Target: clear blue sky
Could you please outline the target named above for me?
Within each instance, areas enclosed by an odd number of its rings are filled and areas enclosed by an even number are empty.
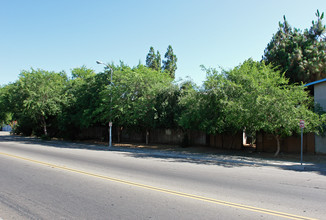
[[[278,28],[278,22],[282,20],[284,14],[292,26],[302,29],[309,28],[318,8],[322,12],[326,12],[326,0],[275,0],[271,1],[251,0],[229,0],[225,1],[213,0],[167,0],[163,1],[143,0],[18,0],[0,0],[0,85],[16,81],[21,70],[28,70],[32,67],[53,71],[59,71],[64,70],[69,75],[72,68],[79,67],[83,65],[98,72],[103,71],[103,66],[95,64],[96,60],[118,63],[120,59],[130,66],[136,66],[140,60],[143,65],[150,46],[159,51],[163,57],[169,44],[171,44],[178,59],[177,66],[176,79],[190,77],[200,86],[205,77],[199,66],[231,68],[251,57],[255,60],[260,60],[267,45]]]

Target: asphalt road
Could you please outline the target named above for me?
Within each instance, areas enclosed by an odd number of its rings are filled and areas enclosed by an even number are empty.
[[[125,151],[109,150],[105,147],[71,143],[67,142],[41,141],[32,138],[14,137],[1,135],[0,140],[0,219],[158,219],[314,219],[326,219],[326,176],[313,172],[302,172],[285,170],[278,168],[237,164],[212,163],[206,161],[164,156],[160,157],[152,156],[150,152],[138,151]]]

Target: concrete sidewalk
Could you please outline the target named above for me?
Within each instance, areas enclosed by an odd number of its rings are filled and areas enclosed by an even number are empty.
[[[94,150],[129,152],[133,157],[153,157],[177,161],[181,161],[202,164],[202,163],[230,167],[240,167],[244,166],[263,167],[274,167],[287,170],[304,171],[315,171],[326,176],[326,155],[303,155],[303,165],[300,164],[300,154],[280,154],[277,158],[271,153],[262,153],[245,150],[225,150],[202,146],[195,146],[184,148],[179,146],[167,145],[147,145],[131,143],[133,144],[114,144],[114,147],[108,148],[107,143],[93,142],[71,142],[54,140],[50,141],[44,141],[38,138],[24,137],[20,139],[37,140],[49,146],[56,147],[72,148]],[[11,136],[9,132],[0,132],[0,136],[17,137],[21,136]]]
[[[196,161],[198,163],[202,162],[226,166],[253,166],[260,167],[262,166],[277,167],[282,169],[300,171],[316,171],[326,176],[326,155],[303,155],[303,164],[300,163],[300,155],[290,154],[281,154],[277,157],[270,153],[264,153],[245,151],[238,151],[214,149],[207,147],[195,147],[183,148],[175,146],[153,145],[145,146],[147,145],[123,144],[117,144],[112,147],[111,150],[137,153],[142,155],[142,157],[148,156],[149,157],[167,158],[192,161]]]

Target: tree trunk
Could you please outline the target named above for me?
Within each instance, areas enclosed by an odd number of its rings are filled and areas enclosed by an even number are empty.
[[[47,127],[45,119],[45,118],[42,114],[42,122],[43,126],[44,134],[46,137],[48,135],[47,131]]]
[[[146,129],[146,145],[150,144],[149,143],[149,131],[150,130]]]
[[[277,142],[277,150],[274,155],[274,156],[278,156],[278,155],[280,151],[280,136],[279,135],[275,135],[275,138]]]

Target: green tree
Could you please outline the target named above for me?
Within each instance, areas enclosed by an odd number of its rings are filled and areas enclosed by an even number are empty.
[[[187,130],[192,129],[197,130],[201,129],[199,125],[202,118],[201,115],[201,101],[202,101],[198,87],[191,81],[187,81],[182,83],[180,87],[180,97],[179,104],[181,111],[179,117],[177,118],[178,122],[178,124],[182,129]]]
[[[158,118],[158,114],[155,101],[158,95],[162,93],[162,91],[171,84],[171,78],[165,73],[156,71],[142,65],[132,68],[126,66],[114,67],[113,81],[113,85],[108,87],[101,92],[101,104],[95,113],[101,117],[99,118],[104,124],[108,122],[110,118],[112,119],[114,124],[119,127],[124,127],[132,129],[141,129],[146,131],[146,143],[148,143],[149,134],[149,130],[157,125]]]
[[[108,85],[107,75],[99,74],[95,74],[94,70],[81,66],[83,67],[72,69],[71,73],[72,77],[66,87],[67,102],[64,106],[62,113],[59,117],[59,121],[61,136],[68,138],[74,139],[76,135],[81,129],[86,128],[96,123],[96,117],[94,114],[100,103],[99,93]]]
[[[155,59],[155,65],[156,63],[154,70],[161,71],[161,65],[162,61],[161,60],[161,56],[159,51],[157,51]]]
[[[63,91],[67,82],[67,77],[65,73],[61,72],[62,73],[49,72],[44,70],[38,69],[37,70],[31,69],[31,71],[21,71],[19,79],[15,84],[11,92],[13,92],[11,103],[13,107],[14,113],[18,120],[18,125],[23,126],[27,123],[33,123],[38,126],[42,126],[43,133],[46,137],[48,134],[48,128],[49,122],[61,112],[63,103],[66,101],[66,97]]]
[[[156,54],[153,47],[150,47],[149,53],[147,54],[146,61],[146,66],[154,70],[159,71],[161,70],[161,56],[158,50]]]
[[[0,127],[4,124],[8,124],[12,119],[12,115],[10,111],[9,101],[8,99],[10,94],[9,93],[9,89],[10,85],[5,85],[7,86],[0,87]]]
[[[279,28],[276,34],[274,34],[272,39],[265,49],[263,59],[268,64],[270,63],[277,67],[280,72],[285,72],[285,76],[290,79],[290,83],[301,82],[309,82],[321,79],[326,77],[326,36],[325,38],[326,28],[323,24],[324,13],[320,14],[318,10],[317,11],[316,16],[318,21],[313,21],[309,30],[305,29],[303,32],[296,28],[292,28],[287,21],[284,15],[284,22],[279,24]]]
[[[72,69],[71,71],[72,79],[76,79],[80,81],[85,80],[87,80],[95,76],[96,75],[94,70],[92,69],[90,69],[85,66],[80,66],[82,67]]]
[[[218,122],[222,124],[224,128],[230,128],[240,132],[244,130],[253,134],[258,131],[262,131],[273,134],[277,143],[277,150],[275,155],[277,155],[281,149],[280,140],[283,137],[292,135],[299,132],[299,123],[300,119],[305,119],[307,126],[304,132],[317,132],[322,123],[322,117],[312,111],[312,99],[305,90],[302,85],[288,85],[288,79],[273,69],[271,65],[267,65],[263,62],[261,63],[250,60],[247,60],[242,64],[229,71],[223,70],[221,74],[216,71],[208,75],[205,85],[207,92],[217,94],[217,103],[221,105]],[[207,108],[217,108],[214,106],[207,105]],[[220,128],[215,129],[220,131]]]
[[[241,112],[242,110],[238,103],[231,97],[239,97],[240,93],[239,89],[239,85],[232,81],[227,78],[226,70],[222,70],[222,74],[217,70],[213,68],[206,68],[202,67],[203,70],[206,71],[207,78],[204,84],[204,89],[206,98],[204,99],[206,103],[204,104],[203,109],[207,118],[202,120],[203,122],[202,129],[204,129],[209,133],[213,134],[220,133],[226,133],[235,134],[243,130],[243,124],[240,123],[242,119]]]
[[[154,126],[157,128],[176,128],[178,127],[177,120],[181,111],[179,103],[180,95],[180,91],[177,85],[175,85],[171,83],[166,83],[163,87],[159,89],[155,97],[154,102]]]
[[[169,45],[165,54],[165,60],[163,60],[163,71],[167,72],[173,80],[175,77],[175,72],[177,68],[177,58],[173,51],[172,47],[173,46]]]

